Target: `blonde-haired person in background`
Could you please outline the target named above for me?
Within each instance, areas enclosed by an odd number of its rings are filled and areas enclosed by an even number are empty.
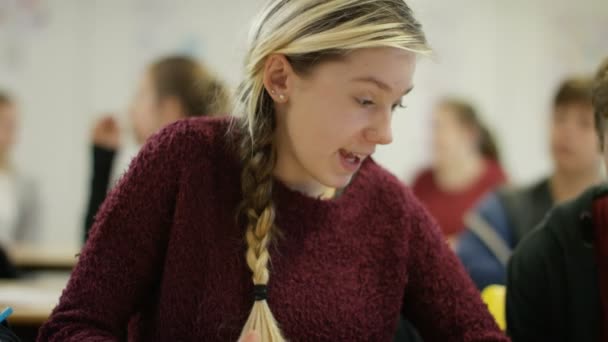
[[[403,0],[274,0],[267,5],[254,25],[243,81],[239,94],[241,119],[200,118],[177,122],[151,138],[100,210],[89,239],[57,308],[40,331],[40,341],[124,340],[145,341],[234,341],[254,330],[261,341],[392,341],[400,311],[412,321],[426,341],[506,341],[431,217],[399,181],[369,158],[377,146],[391,143],[391,115],[413,86],[412,81],[417,55],[430,52],[420,25]]]
[[[141,78],[134,98],[129,110],[129,118],[137,144],[141,146],[154,132],[182,118],[207,115],[227,115],[230,109],[230,95],[227,87],[200,62],[189,56],[176,55],[161,58],[151,64]],[[112,172],[115,166],[116,155],[123,145],[119,124],[113,116],[107,116],[97,121],[92,134],[92,171],[89,198],[85,216],[84,233],[85,241],[93,223],[94,217],[107,194],[108,189],[113,182]],[[118,168],[127,167],[119,162]]]

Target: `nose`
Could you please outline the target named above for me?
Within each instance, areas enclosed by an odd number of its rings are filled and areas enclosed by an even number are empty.
[[[392,127],[392,113],[390,110],[386,113],[378,113],[369,127],[365,130],[365,139],[371,143],[379,145],[387,145],[393,142]]]

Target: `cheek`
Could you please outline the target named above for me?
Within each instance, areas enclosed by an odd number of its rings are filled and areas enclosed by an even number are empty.
[[[603,154],[604,149],[602,149],[602,145],[597,135],[593,135],[590,142],[589,146],[589,153],[594,157],[592,158],[597,158],[598,154],[600,157],[604,155]]]
[[[16,128],[15,127],[12,123],[13,122],[2,122],[4,123],[0,123],[0,139],[2,139],[2,141],[8,141],[12,139],[14,137]]]
[[[156,109],[152,101],[147,99],[141,103],[140,110],[141,115],[142,119],[150,120],[150,119],[154,117],[154,113]]]
[[[145,119],[142,114],[142,111],[138,108],[134,107],[132,111],[132,117],[131,115],[132,120],[132,124],[135,130],[140,134],[142,133],[145,120]]]
[[[12,136],[4,135],[2,136],[0,136],[0,147],[5,148],[10,148],[14,143],[14,139]]]
[[[599,147],[598,138],[595,130],[589,129],[582,129],[577,132],[577,139],[573,139],[573,143],[579,146],[581,153],[587,152],[587,154],[596,153]]]
[[[152,102],[153,101],[145,100],[141,101],[136,109],[136,113],[137,119],[140,123],[142,125],[146,126],[150,126],[155,119],[156,115],[156,111],[157,109]]]
[[[134,100],[133,107],[141,116],[145,116],[149,113],[154,111],[156,103],[156,99],[154,94],[146,88],[140,90],[136,96]]]
[[[155,132],[157,124],[153,113],[149,110],[145,110],[142,108],[133,112],[133,127],[137,135],[137,139],[143,140],[147,139],[149,136]]]
[[[7,144],[9,139],[8,140],[8,135],[4,128],[0,126],[0,146],[3,146]]]
[[[348,98],[343,94],[336,94],[328,91],[324,96],[318,93],[309,93],[299,97],[290,110],[288,117],[288,124],[291,136],[294,144],[304,144],[320,153],[332,152],[348,144],[350,139],[363,130],[365,117],[361,111],[343,99]]]
[[[561,142],[562,141],[567,140],[563,138],[565,134],[564,129],[563,129],[558,126],[554,126],[551,128],[550,135],[550,139],[552,144],[556,144]]]
[[[312,159],[320,159],[331,147],[335,138],[335,131],[331,129],[330,118],[319,108],[309,107],[306,111],[294,111],[290,113],[290,116],[287,124],[289,139],[295,152],[297,153],[299,158]]]
[[[445,127],[439,127],[434,133],[434,138],[438,146],[444,149],[452,149],[456,146],[461,142],[459,136],[455,130],[451,128]]]
[[[367,144],[364,133],[367,127],[370,127],[370,119],[374,115],[371,113],[367,113],[365,109],[340,107],[327,114],[324,121],[325,123],[323,130],[324,134],[324,140],[330,153],[334,153],[343,148],[357,148],[366,147]]]

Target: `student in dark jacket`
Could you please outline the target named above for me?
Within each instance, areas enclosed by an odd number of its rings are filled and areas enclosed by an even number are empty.
[[[604,185],[592,188],[576,199],[555,208],[543,222],[517,248],[509,264],[507,283],[507,329],[514,342],[538,341],[575,342],[608,342],[608,187]],[[593,100],[595,108],[595,121],[604,153],[604,161],[608,167],[608,145],[604,138],[608,131],[606,123],[608,119],[608,58],[598,72],[593,92]]]
[[[191,57],[181,56],[169,56],[154,62],[143,75],[134,99],[130,108],[130,119],[137,144],[142,144],[154,133],[163,127],[177,120],[194,116],[226,114],[229,110],[230,98],[227,88],[200,63]],[[92,136],[93,143],[92,154],[92,172],[89,199],[85,218],[84,233],[86,239],[98,209],[106,197],[107,192],[112,182],[112,173],[116,155],[122,144],[118,122],[111,116],[100,119],[95,125]]]
[[[465,216],[466,231],[461,237],[457,245],[457,254],[479,289],[492,284],[506,284],[506,265],[513,250],[522,238],[538,224],[554,204],[563,202],[574,198],[601,179],[601,154],[598,145],[594,126],[593,109],[591,101],[592,77],[567,79],[560,86],[555,96],[550,128],[550,142],[554,171],[550,176],[527,188],[518,188],[504,187],[488,195],[477,205],[476,209]]]

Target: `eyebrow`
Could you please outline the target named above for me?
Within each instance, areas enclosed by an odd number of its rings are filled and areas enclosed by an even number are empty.
[[[391,92],[392,92],[392,88],[387,84],[383,82],[378,79],[371,76],[367,76],[369,77],[361,77],[353,79],[352,81],[358,82],[362,82],[371,83],[375,85],[379,88],[386,91]],[[404,96],[411,92],[413,90],[414,86],[412,86],[403,93],[402,96]]]

